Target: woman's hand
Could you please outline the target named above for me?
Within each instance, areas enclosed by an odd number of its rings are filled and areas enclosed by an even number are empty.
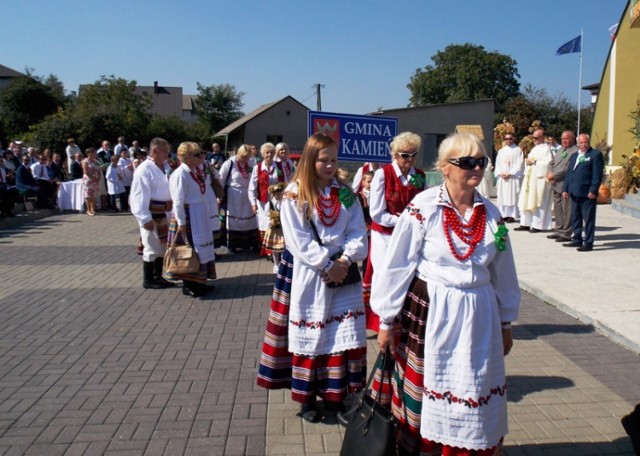
[[[502,329],[502,336],[503,342],[504,356],[507,356],[511,350],[513,346],[513,339],[512,330],[513,329],[510,328],[506,329]]]
[[[188,240],[187,239],[187,229],[186,225],[179,225],[177,229],[176,235],[177,234],[181,234],[184,241]]]
[[[257,205],[252,205],[251,208],[252,206],[252,210],[254,214],[257,214],[258,208],[257,210]]]
[[[333,264],[326,273],[323,279],[326,282],[331,282],[339,284],[346,278],[347,274],[348,267],[345,261],[341,259],[337,259]]]
[[[379,352],[385,352],[388,348],[392,358],[395,358],[394,332],[392,329],[388,330],[380,329],[378,333],[378,337],[377,337],[379,345]]]

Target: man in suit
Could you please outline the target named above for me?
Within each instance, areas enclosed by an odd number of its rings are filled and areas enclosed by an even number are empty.
[[[9,173],[5,167],[4,158],[0,155],[0,218],[7,217],[15,217],[12,211],[18,196],[18,192],[13,184],[13,177],[11,173]]]
[[[564,190],[564,183],[569,163],[570,158],[577,150],[575,135],[572,131],[564,131],[561,136],[561,146],[557,149],[551,162],[546,176],[548,181],[552,184],[553,192],[554,213],[555,223],[554,233],[546,237],[557,241],[555,242],[566,242],[571,241],[571,205],[569,200],[561,198]]]
[[[584,252],[592,251],[595,233],[596,201],[599,188],[603,178],[604,166],[604,160],[601,152],[591,148],[589,135],[581,133],[578,137],[578,152],[571,156],[565,178],[563,199],[571,199],[572,225],[573,234],[570,242],[563,245],[567,247],[577,247],[577,251]],[[582,235],[584,221],[584,238]]]
[[[28,196],[35,195],[37,196],[37,208],[52,208],[47,201],[47,196],[44,188],[39,186],[34,178],[30,167],[31,159],[29,155],[25,154],[22,158],[22,163],[16,170],[16,187],[20,193],[24,193]]]
[[[71,169],[70,180],[83,179],[83,171],[81,163],[83,156],[81,152],[76,153],[71,164]]]

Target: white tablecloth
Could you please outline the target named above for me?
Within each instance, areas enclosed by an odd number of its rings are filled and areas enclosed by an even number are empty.
[[[63,182],[59,185],[57,204],[60,211],[67,210],[71,210],[82,211],[84,200],[82,196],[82,179],[78,179],[73,181]]]

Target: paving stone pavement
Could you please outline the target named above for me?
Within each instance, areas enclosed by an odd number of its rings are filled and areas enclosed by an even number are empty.
[[[305,423],[297,415],[288,391],[267,391],[255,386],[256,368],[269,306],[273,280],[270,263],[248,253],[220,256],[214,290],[203,300],[184,297],[178,288],[158,291],[141,289],[141,259],[134,253],[138,227],[130,215],[88,217],[80,214],[58,214],[42,219],[0,228],[0,455],[338,455],[343,432],[341,427]],[[510,432],[505,440],[505,455],[633,455],[631,445],[619,421],[640,400],[638,355],[618,345],[585,324],[524,293],[520,321],[514,326],[515,348],[507,360]],[[369,361],[375,358],[375,340],[370,340]]]

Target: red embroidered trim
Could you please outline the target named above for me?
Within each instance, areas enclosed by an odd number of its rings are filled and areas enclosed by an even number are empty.
[[[415,217],[418,222],[423,223],[425,219],[423,215],[421,213],[420,209],[417,207],[412,203],[410,203],[405,209],[409,214],[411,216]]]
[[[365,315],[365,311],[347,311],[341,315],[331,316],[324,321],[316,321],[308,322],[305,320],[294,321],[290,321],[290,324],[297,327],[305,327],[311,329],[323,329],[327,325],[336,322],[342,323],[345,320],[352,318],[356,319],[360,317]]]
[[[424,389],[424,393],[427,398],[434,401],[437,400],[444,400],[451,404],[451,403],[464,405],[469,408],[476,408],[480,406],[487,405],[492,396],[498,395],[503,397],[506,392],[507,387],[506,382],[502,387],[498,386],[490,389],[490,394],[475,399],[471,398],[461,398],[454,395],[449,391],[442,393],[440,393],[434,390],[428,390],[426,386]]]

